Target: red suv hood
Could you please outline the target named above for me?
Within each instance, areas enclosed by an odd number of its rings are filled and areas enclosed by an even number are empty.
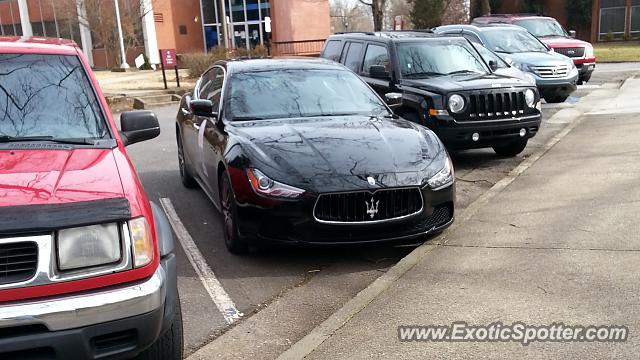
[[[587,42],[580,40],[572,38],[552,37],[539,39],[549,46],[553,48],[581,47],[591,46],[591,44]]]
[[[124,192],[114,157],[110,149],[83,149],[79,148],[72,150],[0,150],[0,206],[8,206],[65,203],[112,198],[124,197]]]

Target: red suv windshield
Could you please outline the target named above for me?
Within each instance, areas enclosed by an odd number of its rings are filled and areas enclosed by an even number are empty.
[[[109,134],[96,97],[79,59],[75,56],[28,54],[0,54],[0,137],[20,138],[41,137],[72,139],[103,139]]]
[[[533,19],[517,20],[512,23],[525,28],[534,35],[538,37],[567,37],[568,35],[562,26],[556,21],[552,19]]]

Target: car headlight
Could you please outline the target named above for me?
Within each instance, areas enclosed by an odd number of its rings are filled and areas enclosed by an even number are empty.
[[[153,259],[154,249],[151,229],[148,223],[144,217],[138,217],[140,218],[133,219],[128,222],[133,252],[134,264],[133,264],[135,268],[149,264]]]
[[[535,92],[531,89],[527,89],[525,92],[525,101],[527,105],[529,108],[533,108],[535,105],[536,96]]]
[[[118,223],[110,223],[59,230],[57,234],[57,245],[58,265],[59,269],[64,271],[68,270],[98,266],[117,262],[121,259],[122,253],[120,232]]]
[[[594,57],[594,50],[592,46],[586,46],[585,49],[585,57],[588,58]]]
[[[271,179],[259,170],[252,168],[246,170],[251,186],[256,193],[265,196],[277,198],[292,199],[298,198],[304,194],[305,190],[304,190],[278,182]]]
[[[532,72],[532,71],[528,65],[523,63],[514,63],[513,65],[518,69],[524,72]]]
[[[428,186],[434,191],[441,190],[450,186],[453,184],[455,176],[454,173],[454,169],[450,158],[447,154],[447,158],[445,162],[445,166],[436,174],[427,181]]]
[[[453,113],[460,113],[464,110],[465,106],[465,101],[463,96],[456,94],[449,96],[449,102],[448,100],[449,108]]]

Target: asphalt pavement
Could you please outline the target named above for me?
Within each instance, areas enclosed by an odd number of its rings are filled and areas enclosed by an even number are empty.
[[[297,341],[413,250],[415,246],[393,247],[370,247],[319,249],[274,248],[244,256],[233,256],[227,252],[223,244],[219,214],[200,189],[183,189],[178,172],[175,137],[175,125],[176,106],[153,109],[157,114],[162,128],[160,138],[131,146],[128,151],[151,200],[169,199],[187,232],[221,286],[243,316],[239,322],[254,325],[255,333],[244,331],[244,341],[253,342],[254,356],[261,358],[273,358]],[[569,111],[580,99],[607,80],[629,76],[631,70],[612,68],[610,73],[602,72],[601,80],[594,73],[593,86],[583,88],[565,105],[544,105],[545,114],[541,131],[521,156],[509,159],[497,157],[491,150],[473,150],[453,154],[458,184],[458,209],[463,209],[503,178],[524,159],[533,154],[572,121],[570,116],[552,118],[558,111]],[[180,245],[178,246],[179,286],[183,308],[186,350],[188,355],[231,328],[203,285],[202,273],[196,272]],[[220,351],[219,357],[243,357],[228,348],[228,352]],[[276,309],[270,312],[262,310],[268,307]]]

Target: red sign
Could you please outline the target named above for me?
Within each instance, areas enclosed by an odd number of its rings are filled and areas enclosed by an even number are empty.
[[[177,66],[176,53],[175,49],[162,49],[161,51],[160,49],[162,65],[165,67],[173,67]]]

